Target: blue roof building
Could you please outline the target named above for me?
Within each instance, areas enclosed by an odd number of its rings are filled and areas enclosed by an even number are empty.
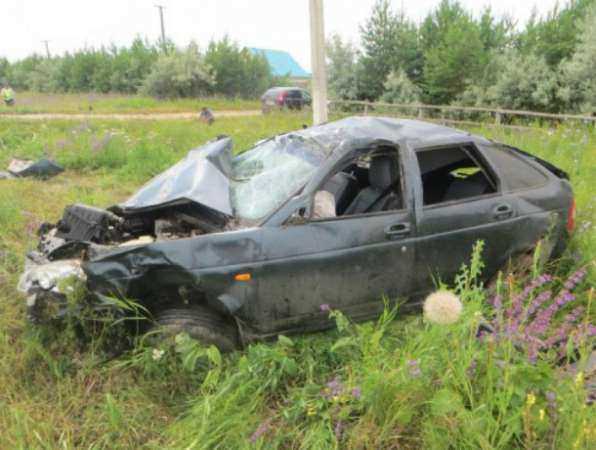
[[[267,49],[249,48],[249,51],[255,54],[260,53],[264,54],[270,66],[274,76],[289,76],[293,78],[306,78],[311,76],[311,74],[303,69],[299,64],[288,52],[284,51]]]

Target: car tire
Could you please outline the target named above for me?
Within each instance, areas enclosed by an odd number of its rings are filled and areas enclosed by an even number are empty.
[[[180,307],[164,309],[155,314],[155,326],[167,335],[174,335],[185,332],[191,337],[206,345],[213,345],[223,352],[230,352],[239,348],[238,330],[235,324],[223,316],[212,310],[203,306],[194,306],[192,307]]]

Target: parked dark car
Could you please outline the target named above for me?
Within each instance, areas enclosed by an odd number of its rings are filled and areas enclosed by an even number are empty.
[[[303,107],[312,105],[312,99],[310,94],[306,90],[295,87],[275,87],[266,91],[261,98],[262,104],[262,113],[268,113],[274,110],[281,110],[285,108],[293,110],[301,110]]]
[[[125,203],[103,210],[75,204],[67,208],[58,224],[42,226],[39,251],[29,255],[29,267],[20,280],[20,289],[28,294],[29,316],[40,321],[49,303],[65,302],[58,281],[70,274],[85,280],[99,306],[111,296],[138,300],[152,313],[157,322],[175,331],[183,331],[227,350],[250,341],[276,335],[323,329],[329,326],[328,314],[319,308],[323,303],[340,310],[355,320],[371,319],[383,310],[382,296],[415,302],[433,288],[433,279],[451,280],[478,240],[484,240],[485,278],[493,276],[512,257],[529,252],[543,238],[547,254],[560,251],[573,227],[574,200],[567,174],[550,164],[521,150],[461,131],[419,121],[356,117],[273,137],[234,157],[231,138],[222,138],[190,152],[186,158],[152,180]]]

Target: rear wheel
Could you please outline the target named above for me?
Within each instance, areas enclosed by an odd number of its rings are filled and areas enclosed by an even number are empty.
[[[174,335],[184,332],[193,338],[206,345],[215,345],[220,351],[225,352],[233,351],[239,347],[238,332],[236,325],[232,323],[221,315],[210,309],[203,306],[194,306],[192,307],[183,307],[169,308],[159,311],[155,316],[156,327],[162,330],[168,335]]]

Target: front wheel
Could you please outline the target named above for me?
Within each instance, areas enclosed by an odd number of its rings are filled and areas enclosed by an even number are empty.
[[[223,352],[229,352],[239,348],[238,331],[236,325],[232,323],[221,315],[210,309],[202,306],[182,307],[169,308],[159,311],[155,316],[156,327],[164,332],[168,335],[175,335],[182,332],[186,333],[191,337],[206,345],[213,345]]]

